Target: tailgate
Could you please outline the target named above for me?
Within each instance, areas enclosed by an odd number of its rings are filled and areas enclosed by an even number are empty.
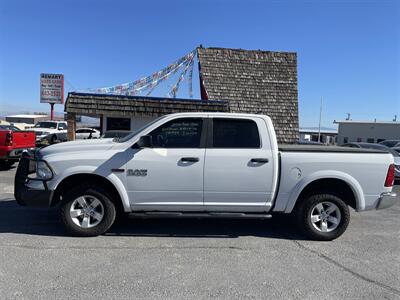
[[[14,149],[21,148],[34,148],[35,146],[35,136],[34,132],[28,131],[24,131],[18,132],[14,131],[13,134],[13,142],[12,146]]]

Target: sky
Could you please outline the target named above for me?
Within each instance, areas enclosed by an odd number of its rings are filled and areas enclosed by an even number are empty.
[[[49,111],[49,104],[39,104],[39,83],[40,73],[62,73],[65,77],[65,91],[69,91],[110,86],[139,79],[161,69],[192,50],[201,44],[205,47],[219,47],[298,52],[298,88],[300,127],[318,126],[320,103],[322,96],[322,126],[334,127],[333,121],[345,119],[350,112],[352,120],[392,120],[396,114],[400,121],[400,1],[392,0],[346,0],[334,1],[330,0],[232,1],[225,0],[181,1],[64,0],[40,1],[0,0],[0,113],[34,111]],[[155,90],[154,96],[164,96],[174,82],[173,77]],[[187,82],[183,81],[177,97],[188,98]],[[199,98],[198,73],[193,74],[194,97]],[[55,110],[62,113],[63,107],[56,104]]]

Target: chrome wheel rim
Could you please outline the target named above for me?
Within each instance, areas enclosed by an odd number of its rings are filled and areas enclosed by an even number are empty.
[[[339,207],[335,204],[329,201],[325,201],[317,204],[311,209],[311,215],[310,213],[311,222],[314,228],[320,232],[325,232],[323,233],[334,231],[339,225],[341,221],[341,213]]]
[[[82,228],[91,228],[97,226],[102,220],[104,216],[104,207],[100,200],[93,196],[89,195],[85,195],[79,197],[74,200],[70,208],[70,216],[73,222],[78,226]]]

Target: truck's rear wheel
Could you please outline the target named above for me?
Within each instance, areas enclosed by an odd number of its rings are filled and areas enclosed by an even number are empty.
[[[0,170],[6,170],[10,169],[15,162],[14,160],[0,160]]]
[[[335,239],[344,233],[350,221],[350,212],[348,207],[344,201],[335,195],[327,194],[320,194],[316,195],[313,195],[302,201],[297,209],[297,217],[299,225],[302,229],[306,236],[312,239],[326,241]]]
[[[107,190],[98,187],[82,185],[63,195],[63,201],[61,205],[61,218],[67,230],[74,235],[79,236],[96,236],[102,234],[108,230],[114,222],[116,214],[115,204],[110,200],[111,198]]]

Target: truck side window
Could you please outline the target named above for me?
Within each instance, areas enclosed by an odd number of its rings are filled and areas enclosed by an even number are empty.
[[[250,120],[238,119],[225,119],[213,118],[213,148],[260,148],[260,138],[258,130],[257,125],[254,121]]]
[[[67,129],[67,127],[64,123],[60,123],[59,125],[58,123],[58,129],[61,130]]]
[[[154,130],[149,134],[152,136],[153,146],[156,148],[200,148],[200,144],[202,128],[202,124],[203,122],[201,118],[183,118],[179,119],[170,121]]]

